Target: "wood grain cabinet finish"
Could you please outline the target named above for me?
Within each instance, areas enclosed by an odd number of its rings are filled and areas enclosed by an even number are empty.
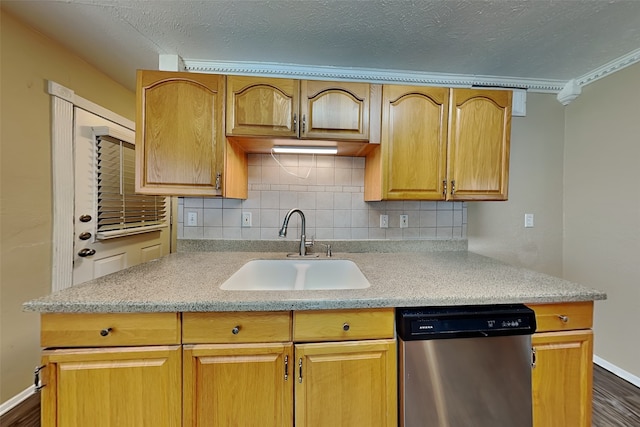
[[[370,110],[378,111],[377,105],[371,106],[371,85],[367,83],[333,82],[238,76],[227,76],[227,96],[226,135],[236,137],[278,137],[308,139],[369,141],[370,131]]]
[[[382,97],[381,145],[367,155],[365,173],[365,200],[506,200],[507,196],[509,148],[511,113],[511,91],[477,90],[384,85]]]
[[[181,340],[180,314],[175,313],[45,313],[41,315],[41,346],[46,347],[100,347],[180,344]]]
[[[535,364],[532,371],[532,379],[533,415],[534,427],[590,427],[592,418],[593,338],[592,326],[593,302],[531,305],[536,313],[538,328],[532,339],[532,344],[535,351]]]
[[[122,347],[86,349],[57,349],[44,351],[42,361],[44,365],[41,412],[41,423],[43,427],[85,427],[89,426],[104,427],[116,426],[127,427],[181,427],[182,398],[181,393],[182,376],[181,371],[181,346]]]
[[[184,345],[183,371],[184,375],[184,405],[183,426],[204,427],[251,426],[278,427],[293,426],[293,389],[295,379],[293,375],[293,343],[289,343],[193,345]]]
[[[206,328],[202,320],[209,321],[213,331],[217,329],[213,322],[220,325],[220,333],[213,332],[217,340],[228,340],[229,344],[184,344],[184,426],[226,426],[231,425],[254,426],[309,426],[340,425],[394,426],[397,422],[396,347],[394,339],[360,339],[359,337],[388,338],[393,336],[394,309],[378,310],[332,310],[293,313],[294,328],[298,327],[298,335],[283,342],[265,342],[284,337],[283,319],[287,319],[288,333],[291,326],[291,313],[183,313],[183,339],[193,341],[196,335],[188,329],[197,330],[198,338],[211,339],[209,335],[203,336],[201,331]],[[226,331],[235,323],[246,326],[245,343],[235,343]],[[346,340],[340,342],[298,343],[298,339],[306,341]],[[353,326],[353,335],[349,337],[344,322]],[[260,336],[266,341],[261,343],[256,342]],[[280,332],[266,332],[269,328]],[[240,329],[237,339],[242,341]]]
[[[223,120],[225,75],[138,70],[137,74],[136,143],[136,192],[148,194],[192,196],[222,196],[236,198],[247,198],[247,162],[245,152],[225,139]]]
[[[205,313],[182,313],[183,343],[254,343],[291,341],[291,312],[227,312]]]
[[[508,191],[512,91],[461,89],[451,89],[448,155],[447,169],[448,179],[447,200],[507,200]]]
[[[295,386],[295,427],[342,426],[397,427],[397,396],[396,345],[394,339],[323,343],[296,344],[295,348],[297,369],[297,380]]]
[[[370,153],[366,158],[365,175],[365,200],[443,200],[443,182],[446,178],[447,119],[448,114],[449,88],[418,87],[395,85],[384,85],[382,97],[382,122],[380,147]]]

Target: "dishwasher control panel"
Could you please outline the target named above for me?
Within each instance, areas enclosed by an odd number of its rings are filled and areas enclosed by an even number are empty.
[[[397,309],[397,332],[404,341],[471,337],[482,337],[516,335],[529,335],[534,333],[536,328],[535,313],[523,304],[511,305],[465,306],[406,308]]]

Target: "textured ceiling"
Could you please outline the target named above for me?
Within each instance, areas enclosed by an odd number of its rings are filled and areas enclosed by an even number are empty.
[[[157,69],[159,54],[175,54],[190,60],[240,61],[400,70],[417,72],[559,80],[564,81],[584,75],[605,64],[640,48],[640,0],[504,0],[500,1],[466,0],[310,1],[276,0],[269,1],[195,0],[1,0],[2,8],[67,47],[131,89],[135,84],[135,68]]]

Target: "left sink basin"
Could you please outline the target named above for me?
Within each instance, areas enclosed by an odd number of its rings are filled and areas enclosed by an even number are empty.
[[[309,260],[298,259],[294,260],[252,260],[245,264],[219,287],[224,290],[263,290],[267,291],[302,290],[326,290],[349,289],[362,289],[367,288],[371,285],[355,263],[349,260]]]

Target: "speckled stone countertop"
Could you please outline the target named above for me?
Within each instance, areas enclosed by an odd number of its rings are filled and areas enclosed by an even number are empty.
[[[87,312],[92,313],[127,312],[252,311],[428,306],[511,303],[535,303],[600,300],[606,298],[605,293],[558,278],[505,264],[490,258],[465,251],[378,253],[334,253],[334,259],[349,259],[357,264],[371,284],[369,288],[357,290],[287,291],[228,291],[220,289],[220,285],[244,264],[253,259],[284,259],[286,253],[252,252],[185,252],[173,254],[25,303],[23,307],[26,311],[47,312]],[[321,257],[315,262],[322,262],[327,259]]]

